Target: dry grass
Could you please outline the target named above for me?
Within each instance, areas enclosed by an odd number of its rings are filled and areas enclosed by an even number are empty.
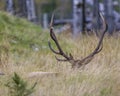
[[[35,52],[31,51],[29,52],[29,56],[25,57],[23,54],[21,57],[16,58],[16,56],[10,53],[9,55],[8,62],[6,67],[1,67],[1,71],[2,71],[6,74],[5,76],[1,76],[0,81],[0,86],[1,84],[0,91],[0,96],[7,96],[6,91],[7,93],[7,90],[4,85],[4,84],[10,77],[13,73],[14,72],[16,72],[26,79],[30,82],[34,82],[37,81],[38,83],[36,89],[36,90],[33,95],[34,96],[119,96],[120,92],[120,80],[119,82],[120,76],[119,77],[120,67],[120,48],[119,41],[120,43],[120,38],[116,38],[112,37],[111,38],[107,37],[104,40],[104,47],[101,53],[97,55],[96,56],[88,65],[82,68],[73,70],[70,64],[65,62],[57,62],[54,57],[54,53],[53,55],[50,51],[45,52],[45,51],[40,52],[42,51]],[[79,39],[75,40],[74,40],[69,37],[67,39],[61,35],[59,39],[60,39],[62,45],[66,51],[73,53],[73,55],[77,58],[81,58],[85,56],[91,52],[95,47],[97,43],[97,39],[93,36],[89,37],[83,37]],[[35,71],[56,72],[60,73],[59,74],[50,76],[37,76],[33,78],[28,78],[28,74],[31,72],[35,72]]]
[[[43,32],[40,28],[33,25],[22,19],[22,20],[11,16],[5,13],[0,12],[0,67],[0,72],[4,72],[6,74],[4,75],[0,75],[0,96],[9,96],[8,94],[8,90],[5,86],[6,82],[8,82],[11,78],[12,77],[14,72],[18,74],[23,78],[32,84],[37,81],[36,91],[34,92],[32,96],[119,96],[120,92],[120,78],[119,74],[120,70],[120,38],[118,37],[108,37],[106,36],[104,40],[104,47],[102,51],[98,54],[95,57],[89,64],[79,69],[71,69],[71,65],[69,63],[65,62],[58,62],[56,61],[53,53],[49,50],[47,42],[50,38],[47,32]],[[68,34],[64,33],[62,34],[58,36],[61,46],[63,46],[64,50],[68,52],[68,53],[71,52],[75,58],[82,58],[89,54],[95,47],[97,43],[98,39],[94,36],[83,36],[77,39],[73,39],[70,34]],[[29,78],[29,73],[34,72],[42,72],[40,71],[49,72],[54,72],[59,74],[47,75],[39,75],[32,78]],[[40,50],[34,50],[34,47],[36,47]],[[56,46],[53,43],[54,47]]]

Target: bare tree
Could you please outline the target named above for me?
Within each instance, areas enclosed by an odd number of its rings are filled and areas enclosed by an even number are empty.
[[[99,15],[101,16],[103,23],[104,29],[99,41],[96,48],[95,47],[95,51],[94,49],[93,52],[84,58],[80,60],[79,59],[75,60],[71,53],[70,54],[66,54],[61,47],[59,43],[53,30],[52,23],[53,25],[53,15],[52,17],[50,27],[50,35],[55,44],[56,44],[58,51],[54,50],[52,47],[50,42],[48,42],[50,50],[54,53],[63,57],[64,57],[64,59],[60,59],[56,57],[57,60],[60,61],[67,61],[72,64],[73,69],[75,67],[77,67],[78,68],[89,63],[93,58],[93,57],[101,51],[103,47],[102,42],[105,34],[108,28],[103,16],[102,15],[102,14]]]

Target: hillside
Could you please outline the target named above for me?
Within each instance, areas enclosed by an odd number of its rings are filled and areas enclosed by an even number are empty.
[[[35,89],[36,91],[30,96],[119,96],[120,92],[120,78],[119,74],[120,70],[120,38],[118,37],[107,37],[107,35],[104,39],[103,46],[103,50],[98,54],[95,57],[88,65],[83,67],[79,69],[72,69],[70,64],[67,62],[60,62],[56,61],[56,60],[53,53],[49,50],[48,45],[48,40],[50,40],[49,34],[40,28],[40,26],[37,26],[27,21],[27,20],[14,17],[6,13],[2,12],[0,12],[0,72],[2,72],[6,75],[0,75],[0,96],[8,96],[9,93],[8,88],[6,88],[5,84],[10,81],[14,73],[15,72],[20,75],[23,79],[29,81],[30,85],[34,83],[32,82],[37,82],[37,85]],[[77,39],[74,39],[67,35],[67,34],[64,33],[57,36],[60,42],[60,44],[66,52],[71,53],[76,59],[80,59],[85,57],[86,56],[91,52],[92,52],[97,44],[98,39],[94,36],[83,36]],[[38,74],[32,77],[29,76],[31,72],[54,72],[58,74],[52,75],[42,75]],[[52,41],[53,47],[57,48],[56,47],[53,43]]]
[[[15,50],[19,51],[19,47],[21,51],[21,48],[20,47],[26,48],[30,49],[28,48],[36,46],[40,49],[41,46],[41,48],[46,45],[43,45],[46,43],[48,34],[45,33],[47,32],[43,32],[43,30],[39,27],[41,26],[36,26],[33,24],[27,21],[28,20],[21,19],[11,16],[8,14],[1,12],[0,13],[0,40],[2,44],[4,40],[5,41],[8,41],[10,47],[9,49],[13,51],[15,51]]]

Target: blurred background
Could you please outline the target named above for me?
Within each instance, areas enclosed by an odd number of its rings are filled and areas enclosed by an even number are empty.
[[[120,28],[119,23],[120,25],[120,0],[0,0],[0,10],[3,10],[8,12],[13,15],[23,18],[25,18],[32,22],[41,26],[45,29],[48,29],[52,13],[55,11],[54,24],[57,28],[57,32],[62,32],[65,30],[70,29],[74,36],[75,35],[80,34],[78,33],[86,34],[86,32],[89,33],[93,31],[98,35],[100,31],[99,31],[102,27],[102,23],[99,14],[100,11],[104,16],[106,21],[107,21],[108,25],[108,34],[112,35],[115,32],[119,32]]]

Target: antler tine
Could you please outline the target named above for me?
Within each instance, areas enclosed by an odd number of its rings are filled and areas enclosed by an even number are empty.
[[[59,46],[57,46],[58,48],[59,49],[60,49],[59,51],[59,52],[55,51],[52,47],[50,42],[48,41],[49,48],[51,49],[53,53],[57,54],[61,54],[60,53],[61,49],[60,48],[58,43],[57,40],[57,39],[53,31],[53,24],[54,12],[53,12],[50,24],[50,35],[52,39],[53,39],[56,44],[57,45]]]
[[[57,61],[63,61],[65,62],[69,60],[65,59],[61,59],[56,56],[55,57]]]
[[[102,50],[103,46],[102,42],[105,34],[108,29],[108,26],[102,14],[103,13],[99,13],[103,23],[103,27],[105,27],[105,29],[104,29],[99,41],[98,45],[93,53],[98,53]]]
[[[103,22],[103,26],[105,27],[104,32],[106,32],[108,30],[108,26],[105,19],[104,18],[102,13],[101,12],[99,13],[101,18]]]
[[[55,51],[52,47],[50,42],[48,40],[48,44],[51,51],[56,54],[59,54],[59,52]]]
[[[71,53],[68,55],[66,56],[69,56],[69,59],[60,59],[55,56],[55,58],[59,61],[63,61],[74,60],[72,54]]]
[[[55,11],[52,13],[52,15],[50,23],[50,28],[54,27],[53,26],[53,22]]]

